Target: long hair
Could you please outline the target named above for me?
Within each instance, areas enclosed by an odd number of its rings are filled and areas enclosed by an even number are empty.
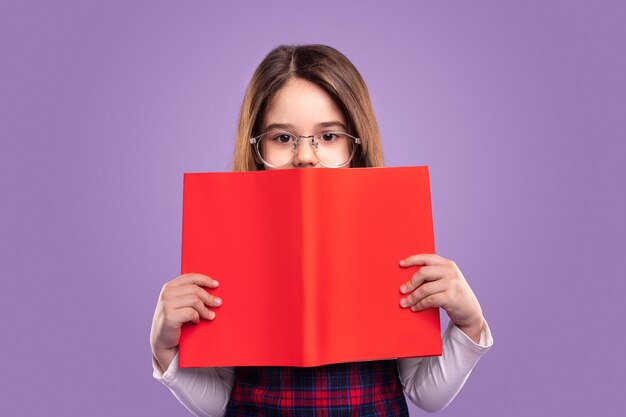
[[[254,151],[249,139],[264,132],[260,132],[267,107],[274,94],[292,77],[297,77],[315,84],[327,92],[343,113],[347,123],[348,134],[361,138],[361,145],[357,147],[357,152],[351,162],[351,167],[383,167],[383,157],[380,133],[366,84],[355,66],[340,52],[329,46],[317,44],[311,45],[281,45],[270,51],[257,68],[246,90],[240,112],[235,148],[232,166],[232,171],[250,171],[263,170],[264,166],[255,160]]]

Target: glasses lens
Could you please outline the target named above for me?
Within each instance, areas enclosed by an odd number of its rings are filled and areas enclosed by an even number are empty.
[[[324,165],[331,166],[341,166],[350,161],[354,153],[354,142],[352,138],[343,133],[336,133],[332,132],[322,134],[317,137],[317,156]]]
[[[285,165],[291,162],[295,154],[296,144],[296,139],[292,134],[284,132],[269,132],[258,139],[258,143],[259,151],[263,160],[270,165],[278,167]]]

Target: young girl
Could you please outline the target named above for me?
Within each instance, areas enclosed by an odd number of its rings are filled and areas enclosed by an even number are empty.
[[[250,416],[254,415],[325,416],[343,415],[370,416],[409,416],[404,393],[419,407],[430,412],[442,409],[456,396],[481,356],[489,349],[493,341],[479,303],[455,262],[433,254],[397,254],[400,267],[422,266],[400,289],[399,304],[410,313],[433,307],[442,307],[451,319],[442,339],[443,353],[440,357],[411,358],[336,364],[306,368],[288,367],[178,368],[177,353],[182,323],[220,319],[212,308],[227,302],[209,294],[219,283],[215,278],[193,273],[181,275],[164,285],[158,300],[151,331],[154,377],[167,386],[181,403],[197,416]],[[333,48],[322,45],[278,46],[268,54],[257,69],[247,89],[241,110],[232,171],[248,171],[273,169],[335,167],[379,167],[383,165],[381,139],[366,85],[355,67],[345,56]],[[373,301],[364,301],[363,308],[379,308]]]

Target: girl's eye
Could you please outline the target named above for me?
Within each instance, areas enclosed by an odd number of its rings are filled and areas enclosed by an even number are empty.
[[[329,142],[333,141],[337,139],[337,134],[333,133],[326,133],[321,136],[323,141],[328,142]]]
[[[279,143],[285,144],[290,142],[291,140],[292,142],[292,138],[290,135],[286,134],[280,134],[276,136],[275,136],[274,140]]]

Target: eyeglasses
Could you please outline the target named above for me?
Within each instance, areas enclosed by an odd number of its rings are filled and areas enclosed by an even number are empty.
[[[357,146],[362,140],[342,132],[327,132],[316,135],[300,136],[284,131],[270,131],[250,139],[250,143],[254,146],[257,154],[264,164],[273,168],[280,168],[293,162],[302,139],[311,139],[311,144],[319,161],[324,167],[337,168],[345,166],[351,161],[355,154]]]

